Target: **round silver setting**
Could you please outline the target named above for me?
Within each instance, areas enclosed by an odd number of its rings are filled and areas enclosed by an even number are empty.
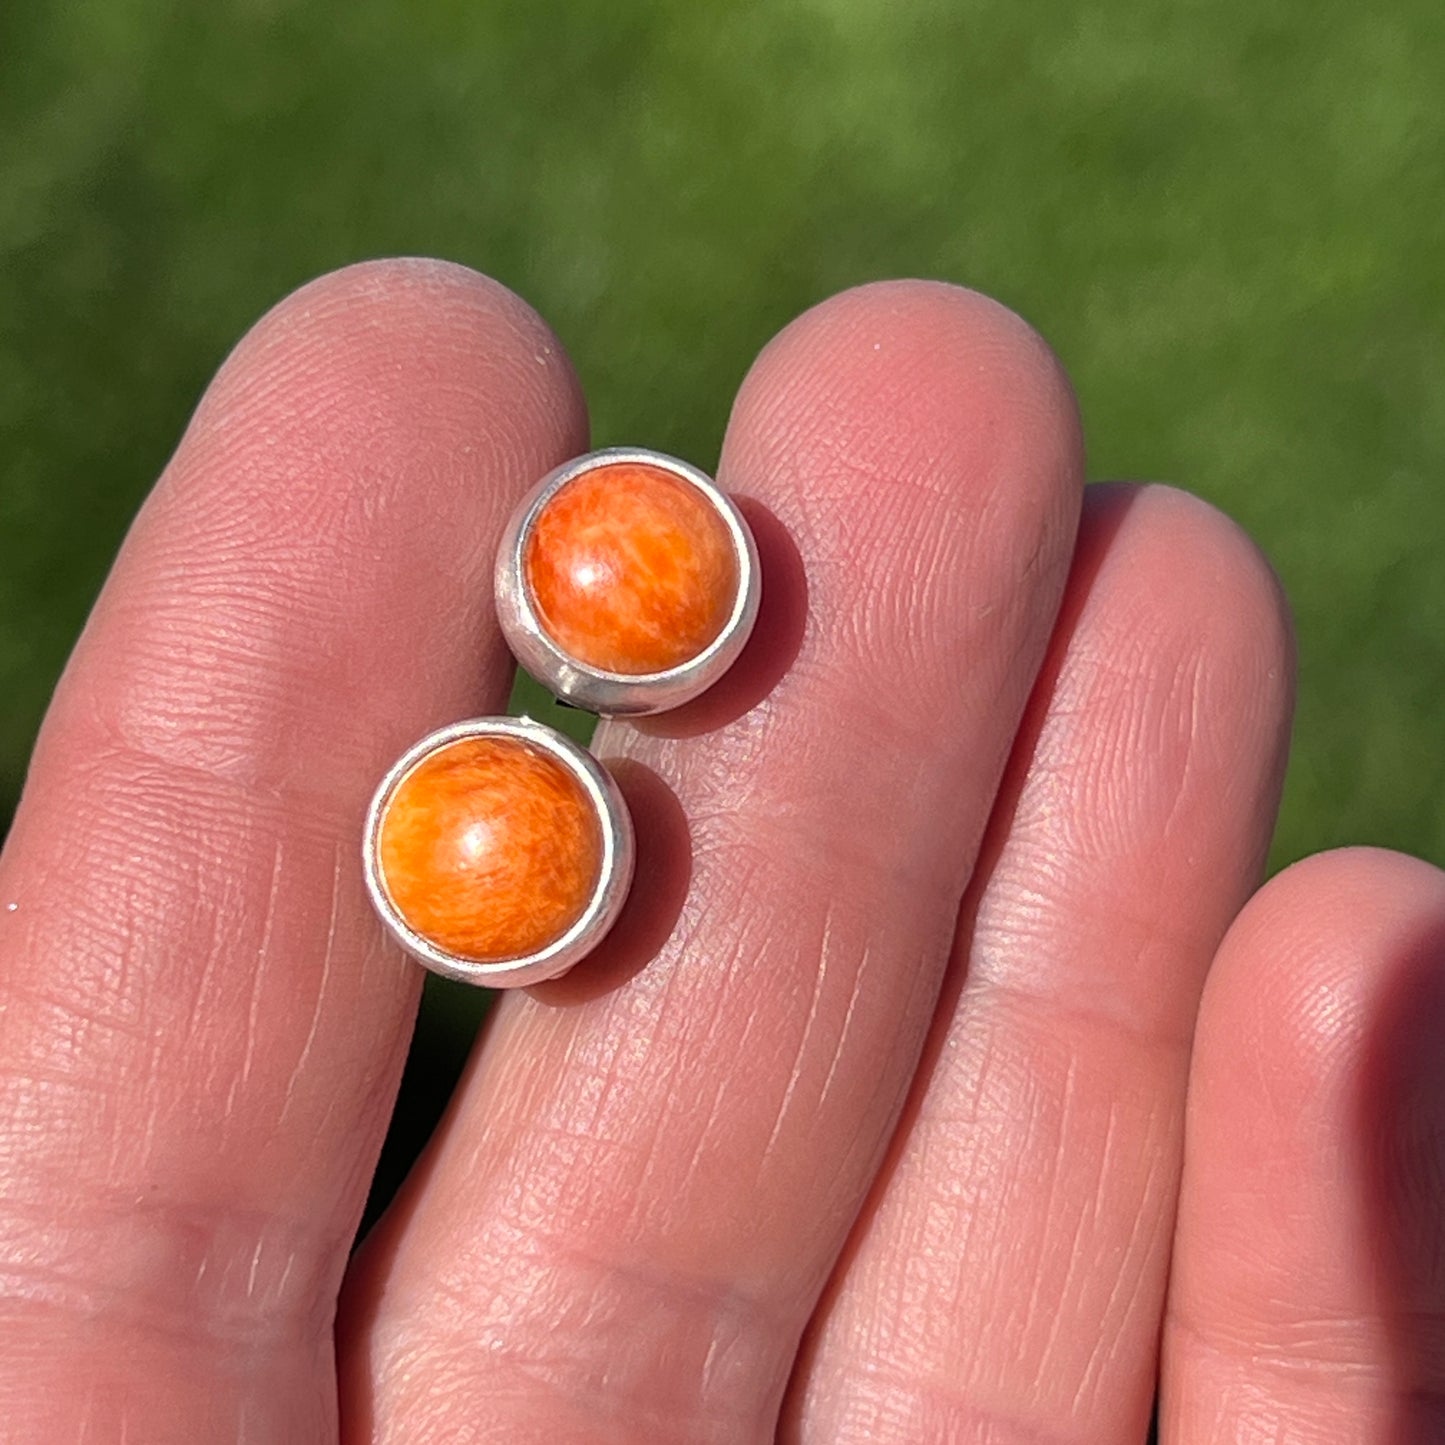
[[[630,886],[636,856],[630,815],[615,781],[592,755],[555,730],[528,718],[484,717],[457,722],[428,735],[402,755],[383,778],[370,804],[363,837],[364,874],[370,898],[387,930],[409,954],[435,973],[467,983],[495,989],[535,984],[564,973],[596,946],[618,917]],[[554,758],[579,782],[595,811],[603,838],[598,882],[583,913],[566,933],[540,951],[496,961],[482,962],[445,951],[412,929],[390,896],[379,858],[379,833],[386,808],[399,785],[421,762],[449,745],[468,739],[497,737],[517,740]]]
[[[678,458],[644,448],[609,448],[585,454],[553,470],[532,489],[514,513],[503,536],[495,571],[496,607],[505,638],[523,667],[554,694],[577,706],[607,716],[637,716],[674,709],[705,691],[732,665],[747,640],[757,617],[760,593],[758,556],[752,533],[736,505],[707,475]],[[565,485],[589,471],[620,463],[637,463],[669,472],[699,492],[725,524],[734,550],[738,586],[727,621],[715,640],[697,656],[668,670],[647,674],[620,674],[591,667],[562,649],[545,631],[525,579],[524,550],[540,512]]]

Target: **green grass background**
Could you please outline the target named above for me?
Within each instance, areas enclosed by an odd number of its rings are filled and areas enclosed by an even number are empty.
[[[1249,526],[1282,572],[1298,616],[1302,675],[1297,741],[1274,863],[1353,839],[1444,857],[1445,567],[1441,563],[1445,442],[1445,118],[1445,7],[1432,0],[1021,5],[1017,0],[816,0],[775,4],[356,0],[345,8],[290,0],[32,0],[0,7],[0,813],[9,816],[45,699],[130,515],[173,444],[208,375],[255,315],[310,275],[358,258],[398,252],[443,254],[491,272],[532,300],[571,348],[590,393],[598,443],[647,442],[711,464],[733,390],[758,346],[800,309],[848,283],[901,273],[947,277],[991,291],[1039,326],[1071,368],[1087,420],[1092,475],[1163,478],[1191,486]]]
[[[493,273],[533,302],[569,346],[590,393],[598,443],[648,443],[712,465],[734,388],[760,344],[799,310],[849,283],[904,273],[944,277],[989,290],[1040,327],[1072,371],[1086,419],[1093,475],[1162,478],[1192,487],[1243,521],[1275,560],[1295,605],[1302,654],[1297,739],[1274,864],[1344,841],[1381,842],[1445,861],[1444,687],[1445,167],[1445,6],[1434,0],[1030,4],[1017,0],[807,0],[775,4],[562,0],[355,0],[343,7],[289,0],[20,0],[0,6],[0,823],[10,814],[47,695],[129,518],[222,355],[259,312],[316,272],[381,253],[438,253]]]

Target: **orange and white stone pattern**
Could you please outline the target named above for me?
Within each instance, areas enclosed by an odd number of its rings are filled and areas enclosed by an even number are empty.
[[[544,631],[566,653],[597,670],[635,676],[659,673],[688,662],[703,652],[722,632],[731,614],[738,586],[738,566],[728,526],[706,496],[668,470],[638,462],[618,462],[591,470],[563,485],[537,515],[523,557],[525,582]]]
[[[462,738],[441,747],[407,773],[389,797],[377,831],[380,871],[390,900],[408,925],[436,948],[470,961],[494,962],[536,953],[562,937],[583,914],[599,883],[603,850],[602,830],[591,798],[577,778],[550,754],[514,737]]]

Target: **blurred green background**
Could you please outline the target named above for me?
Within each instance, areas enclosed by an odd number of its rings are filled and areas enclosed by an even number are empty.
[[[1083,403],[1094,475],[1162,478],[1192,486],[1252,529],[1282,572],[1299,618],[1302,680],[1297,742],[1274,863],[1345,840],[1381,842],[1444,859],[1445,566],[1440,565],[1445,434],[1445,106],[1445,6],[1426,0],[1021,5],[1011,0],[670,5],[639,0],[355,1],[342,9],[296,0],[35,0],[0,6],[0,819],[9,818],[45,699],[126,524],[218,361],[257,313],[316,272],[383,252],[439,253],[493,273],[534,302],[572,351],[591,395],[598,443],[645,442],[712,464],[733,390],[759,345],[800,309],[848,283],[901,273],[947,277],[991,291],[1039,326],[1070,367]]]
[[[555,0],[503,6],[468,0],[355,0],[344,8],[292,0],[15,0],[0,11],[0,822],[9,817],[46,697],[126,525],[218,361],[257,313],[315,273],[379,253],[437,253],[489,271],[531,300],[570,347],[591,396],[597,443],[645,442],[712,465],[733,391],[759,345],[799,310],[847,284],[900,273],[944,277],[986,289],[1027,316],[1059,350],[1080,391],[1095,476],[1151,477],[1184,483],[1232,513],[1259,538],[1282,573],[1297,612],[1302,666],[1297,741],[1273,864],[1343,841],[1381,842],[1445,861],[1441,703],[1445,696],[1445,468],[1445,106],[1445,7],[1437,0],[1022,4],[1015,0],[806,0],[785,4]],[[464,1017],[433,991],[429,1018]]]

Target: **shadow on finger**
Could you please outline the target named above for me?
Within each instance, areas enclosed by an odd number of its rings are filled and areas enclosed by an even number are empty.
[[[1436,922],[1400,947],[1389,986],[1370,1029],[1361,1078],[1353,1144],[1362,1161],[1368,1237],[1382,1289],[1381,1304],[1397,1394],[1397,1416],[1387,1445],[1431,1445],[1445,1438],[1445,922]]]

